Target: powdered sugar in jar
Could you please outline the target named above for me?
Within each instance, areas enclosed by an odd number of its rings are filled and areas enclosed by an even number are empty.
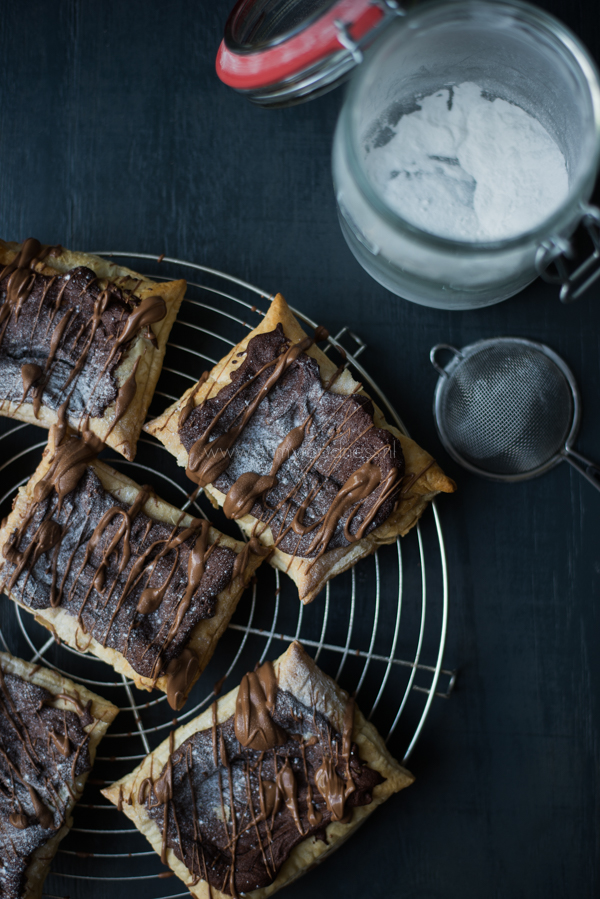
[[[567,247],[566,240],[584,216],[598,222],[599,211],[586,206],[594,184],[600,148],[600,87],[594,65],[577,39],[554,18],[524,3],[461,0],[423,4],[392,24],[370,50],[354,75],[335,133],[333,175],[342,231],[355,257],[373,277],[396,294],[420,304],[449,309],[466,309],[493,304],[513,295],[535,279],[549,261]]]

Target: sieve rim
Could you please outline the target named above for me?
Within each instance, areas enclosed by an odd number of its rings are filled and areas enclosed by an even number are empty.
[[[578,433],[581,421],[581,401],[578,385],[571,370],[562,357],[545,344],[521,337],[503,336],[479,340],[460,349],[445,343],[436,344],[431,350],[430,359],[435,369],[440,373],[434,394],[433,407],[434,420],[439,439],[451,458],[469,471],[489,480],[514,483],[524,481],[544,474],[565,459],[566,451],[571,449]],[[465,459],[454,447],[444,427],[441,406],[446,390],[450,384],[451,376],[458,367],[469,358],[490,347],[503,344],[516,344],[539,351],[548,357],[559,369],[565,377],[571,391],[573,405],[571,426],[562,446],[557,452],[541,465],[528,471],[511,474],[494,473],[479,467]],[[436,351],[446,349],[454,354],[446,366],[439,365],[435,360]]]

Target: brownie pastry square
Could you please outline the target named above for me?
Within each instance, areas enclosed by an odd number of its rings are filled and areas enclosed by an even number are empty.
[[[185,291],[186,281],[159,283],[100,258],[87,254],[43,246],[36,240],[30,238],[21,245],[0,241],[0,414],[48,428],[59,420],[78,431],[89,429],[129,459],[134,458],[136,445],[162,366],[167,340]]]
[[[302,602],[309,603],[329,580],[381,546],[410,530],[437,492],[452,492],[456,487],[429,454],[387,422],[380,411],[344,366],[337,368],[316,345],[322,334],[308,338],[282,297],[277,294],[261,324],[159,418],[147,424],[145,429],[164,443],[187,473],[248,537],[272,548],[271,564],[289,574],[296,583]]]
[[[5,899],[40,899],[43,883],[59,844],[72,826],[72,811],[82,792],[88,775],[93,765],[98,744],[119,710],[112,704],[54,671],[24,661],[5,653],[0,654],[0,895]]]
[[[194,518],[158,498],[148,486],[143,487],[95,458],[102,443],[87,431],[83,440],[71,434],[56,449],[51,441],[34,476],[20,489],[11,512],[0,531],[0,588],[69,646],[101,658],[144,689],[157,688],[166,692],[170,705],[178,710],[209,660],[247,583],[263,558],[248,546],[222,534],[206,521]]]
[[[129,775],[101,792],[124,811],[168,865],[198,899],[222,899],[241,896],[263,899],[303,874],[331,853],[389,796],[409,785],[414,778],[390,756],[379,734],[340,687],[317,667],[297,641],[275,663],[268,662],[243,678],[240,686],[216,701],[210,709],[176,730]]]

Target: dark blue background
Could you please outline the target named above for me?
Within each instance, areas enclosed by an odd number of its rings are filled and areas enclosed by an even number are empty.
[[[446,662],[461,668],[458,686],[450,701],[437,701],[411,764],[418,782],[378,812],[365,828],[322,867],[286,892],[289,899],[303,895],[440,899],[598,897],[600,872],[597,832],[600,700],[599,494],[564,464],[539,480],[515,486],[490,484],[465,474],[447,458],[436,439],[430,407],[436,378],[427,358],[430,347],[440,341],[461,345],[489,335],[516,334],[542,340],[564,355],[580,383],[584,410],[579,450],[600,460],[599,371],[600,287],[572,307],[561,306],[553,289],[539,282],[500,306],[476,312],[448,313],[416,307],[391,295],[368,278],[348,251],[338,227],[330,174],[330,146],[343,91],[339,90],[305,106],[277,111],[258,110],[216,80],[214,60],[231,0],[201,3],[182,0],[21,1],[0,3],[0,234],[9,240],[32,236],[78,249],[126,249],[177,256],[230,272],[272,291],[280,289],[289,301],[333,330],[347,323],[370,345],[362,360],[399,410],[412,434],[435,453],[460,486],[458,494],[439,503],[450,557],[451,617]],[[600,57],[600,14],[595,0],[546,0],[539,5],[561,17]]]

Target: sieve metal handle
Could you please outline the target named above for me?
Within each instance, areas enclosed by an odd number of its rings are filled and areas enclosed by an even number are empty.
[[[571,241],[559,236],[553,237],[541,244],[536,253],[535,262],[536,271],[547,282],[561,285],[560,300],[565,303],[570,303],[577,299],[600,278],[600,211],[597,207],[580,203],[581,218],[579,223],[586,231],[591,241],[593,249],[591,254],[571,272],[566,260],[573,259],[574,253]]]
[[[464,355],[459,350],[453,346],[445,343],[440,343],[433,347],[430,352],[430,360],[432,365],[439,374],[447,378],[449,375],[445,368],[440,365],[437,360],[437,354],[442,350],[446,350],[452,353],[457,358],[464,359]]]
[[[565,460],[600,491],[600,467],[573,450],[568,445],[564,447],[563,455]]]

